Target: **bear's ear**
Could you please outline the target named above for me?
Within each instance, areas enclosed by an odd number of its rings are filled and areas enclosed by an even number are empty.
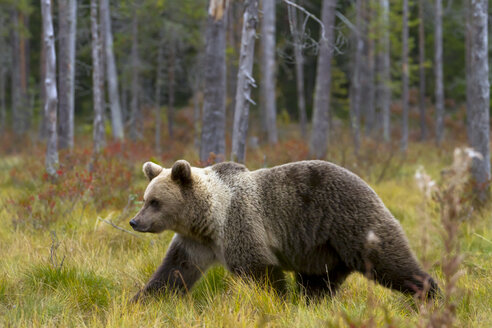
[[[150,181],[153,179],[162,172],[163,168],[160,166],[154,163],[150,162],[146,162],[143,166],[143,171],[145,175],[149,180]]]
[[[190,183],[192,181],[191,168],[190,164],[187,161],[183,160],[180,160],[176,161],[171,170],[171,176],[172,180],[186,184]]]

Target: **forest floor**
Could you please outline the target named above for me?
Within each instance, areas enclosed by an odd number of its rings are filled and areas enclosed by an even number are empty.
[[[289,292],[286,298],[279,297],[272,292],[238,280],[221,267],[212,267],[187,296],[155,298],[145,304],[131,305],[127,302],[148,279],[163,258],[172,235],[170,231],[158,235],[138,234],[118,229],[107,223],[129,230],[128,220],[138,211],[146,182],[141,170],[142,162],[151,159],[169,167],[175,159],[184,158],[197,166],[198,160],[190,139],[177,136],[175,144],[167,145],[163,156],[153,157],[151,145],[109,143],[97,162],[91,164],[90,136],[77,140],[79,147],[71,154],[60,154],[62,164],[55,183],[44,174],[44,149],[35,143],[28,143],[21,154],[8,151],[0,160],[0,327],[41,326],[88,327],[247,327],[251,326],[286,327],[361,327],[384,326],[400,327],[425,326],[431,321],[452,319],[452,312],[456,315],[454,325],[458,327],[492,327],[492,208],[488,206],[457,223],[460,266],[456,288],[450,291],[450,301],[442,300],[425,304],[375,284],[359,274],[352,274],[335,297],[309,303],[295,290],[292,276],[288,274]],[[453,251],[446,252],[444,247],[447,234],[441,222],[439,204],[434,200],[425,198],[417,186],[414,175],[421,165],[439,185],[442,178],[441,171],[452,164],[454,147],[465,143],[453,142],[438,148],[431,143],[412,143],[405,158],[393,147],[366,142],[358,160],[354,159],[347,134],[332,147],[327,158],[356,172],[372,186],[402,225],[417,256],[445,292],[449,273],[444,272],[442,262],[457,254]],[[248,150],[247,166],[251,169],[308,158],[306,144],[294,136],[284,135],[276,147],[263,146]]]

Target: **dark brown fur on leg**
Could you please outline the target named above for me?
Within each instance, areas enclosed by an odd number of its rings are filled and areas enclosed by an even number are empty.
[[[336,268],[330,271],[326,274],[318,275],[299,273],[296,274],[296,281],[301,290],[308,298],[313,299],[322,297],[325,295],[334,296],[341,284],[345,281],[346,277],[350,274],[350,270],[344,266],[341,265]]]

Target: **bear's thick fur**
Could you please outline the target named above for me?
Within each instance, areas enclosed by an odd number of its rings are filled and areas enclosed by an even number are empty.
[[[437,283],[420,268],[400,225],[373,190],[359,177],[345,169],[326,161],[304,161],[253,171],[240,164],[229,162],[217,164],[206,168],[193,168],[187,161],[179,160],[169,170],[148,161],[142,168],[150,182],[145,192],[143,209],[129,222],[135,231],[158,233],[168,229],[176,232],[162,263],[145,287],[135,297],[162,291],[187,291],[213,263],[219,263],[235,274],[258,281],[267,281],[281,292],[284,287],[284,270],[295,272],[297,281],[303,292],[311,296],[334,292],[351,272],[356,271],[368,275],[384,286],[406,293],[423,293],[427,289],[432,298],[438,291]]]

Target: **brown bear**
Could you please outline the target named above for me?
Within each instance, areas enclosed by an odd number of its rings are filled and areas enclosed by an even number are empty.
[[[187,292],[212,264],[219,263],[235,274],[261,282],[267,282],[281,293],[284,289],[284,271],[294,271],[300,289],[309,296],[333,294],[350,273],[356,271],[368,275],[382,285],[405,293],[435,296],[439,289],[434,280],[419,266],[400,225],[373,190],[360,178],[346,169],[325,161],[304,161],[251,171],[243,165],[231,162],[220,163],[206,168],[195,168],[183,160],[178,160],[170,170],[150,162],[144,163],[143,170],[150,182],[144,194],[144,206],[130,222],[134,230],[141,232],[159,233],[170,229],[175,233],[163,262],[143,289],[133,299],[138,300],[141,296],[158,292]]]

